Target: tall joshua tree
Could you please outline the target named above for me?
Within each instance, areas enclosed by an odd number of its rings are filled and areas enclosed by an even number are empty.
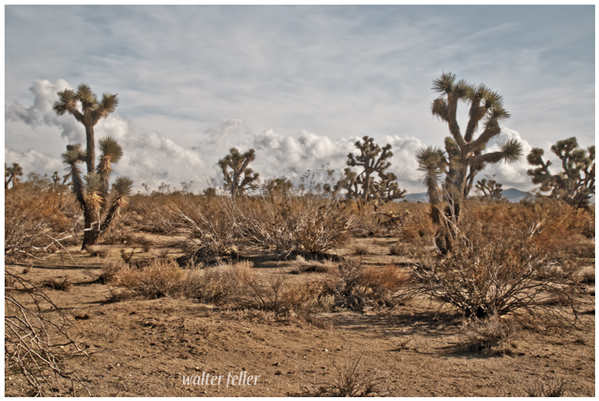
[[[101,118],[105,117],[114,112],[118,103],[117,95],[104,93],[100,102],[87,84],[80,84],[75,91],[68,89],[58,93],[60,99],[54,103],[53,108],[57,115],[62,115],[67,112],[75,117],[77,121],[84,125],[86,133],[86,150],[82,149],[81,144],[67,145],[67,151],[62,155],[63,161],[68,167],[75,194],[84,212],[84,236],[82,249],[97,242],[101,234],[109,227],[120,210],[132,186],[132,181],[127,177],[118,177],[109,192],[109,178],[112,171],[112,164],[117,163],[122,156],[122,149],[113,137],[102,138],[99,142],[101,153],[99,165],[95,167],[95,141],[94,128]],[[79,166],[80,162],[86,162],[87,173],[84,177]]]
[[[255,153],[253,148],[242,154],[235,148],[231,148],[229,154],[217,162],[221,168],[224,176],[225,183],[225,187],[230,191],[232,200],[234,203],[238,194],[242,194],[248,189],[254,189],[258,187],[256,182],[259,176],[260,175],[247,166],[255,159]]]
[[[348,198],[354,197],[363,201],[364,203],[372,199],[377,199],[389,201],[403,197],[405,191],[400,190],[396,182],[394,182],[397,178],[394,174],[385,171],[392,164],[388,161],[393,155],[390,144],[385,145],[382,149],[378,144],[374,144],[374,139],[365,135],[362,140],[358,140],[355,145],[360,152],[357,156],[352,153],[348,154],[347,167],[344,171],[345,176],[339,181],[336,187],[337,190],[343,188],[348,191]],[[348,167],[361,167],[362,171],[358,174]],[[379,181],[376,180],[375,174],[379,175]]]
[[[93,93],[88,85],[82,83],[77,88],[77,92],[67,88],[63,92],[58,92],[59,100],[54,103],[53,108],[57,115],[62,115],[67,112],[75,117],[75,119],[84,125],[86,133],[86,152],[84,157],[87,167],[88,174],[94,171],[95,159],[95,145],[94,128],[101,118],[105,117],[114,112],[118,104],[118,99],[116,94],[112,94],[104,93],[101,101],[98,101],[97,96]]]
[[[544,149],[536,148],[532,149],[527,158],[528,163],[533,166],[538,166],[534,169],[528,169],[527,174],[532,177],[533,184],[541,184],[540,191],[551,191],[550,197],[563,200],[569,204],[578,208],[587,208],[589,199],[595,192],[595,146],[591,146],[585,150],[579,148],[575,136],[558,142],[551,146],[551,151],[559,157],[563,171],[553,175],[548,169],[552,164],[550,160],[543,161]]]
[[[454,73],[443,73],[438,79],[434,80],[432,89],[441,95],[432,103],[432,114],[447,123],[451,135],[445,139],[445,152],[435,147],[428,147],[420,150],[416,155],[420,170],[425,173],[425,182],[431,203],[433,223],[440,224],[443,216],[450,217],[457,225],[463,200],[467,197],[472,187],[475,177],[487,165],[501,162],[514,163],[522,156],[522,146],[517,140],[510,140],[501,144],[499,151],[483,153],[489,141],[501,133],[500,123],[510,116],[503,106],[502,97],[496,92],[489,89],[483,84],[475,86],[463,80],[457,81]],[[469,105],[469,117],[464,134],[457,121],[457,108],[460,101]],[[438,179],[444,174],[446,178],[442,188],[439,187]],[[482,132],[477,136],[475,135],[482,122]],[[444,245],[441,250],[445,254],[447,249]],[[442,213],[444,200],[447,206]]]

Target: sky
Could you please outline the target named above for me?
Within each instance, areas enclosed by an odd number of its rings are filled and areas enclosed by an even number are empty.
[[[400,187],[411,193],[425,192],[414,155],[423,146],[442,146],[448,127],[430,113],[431,102],[438,96],[431,88],[433,80],[448,71],[473,84],[484,84],[501,94],[511,118],[502,123],[502,134],[487,147],[490,152],[506,139],[519,139],[526,154],[534,147],[543,148],[550,159],[550,145],[575,135],[583,148],[595,143],[595,5],[563,6],[409,6],[401,5],[357,6],[45,6],[6,5],[5,14],[5,163],[19,162],[25,173],[66,173],[60,157],[69,143],[85,143],[84,127],[68,114],[59,117],[51,110],[59,92],[86,82],[99,97],[104,93],[119,94],[117,111],[96,125],[96,140],[110,134],[123,146],[124,156],[114,167],[115,175],[127,175],[135,181],[134,190],[142,190],[142,183],[155,190],[164,182],[177,189],[185,181],[196,193],[210,185],[222,184],[222,174],[215,165],[233,146],[243,151],[255,148],[256,160],[250,165],[264,179],[283,177],[296,180],[308,171],[318,174],[324,169],[334,169],[339,177],[355,142],[367,134],[381,145],[392,144],[391,171],[397,174]],[[477,178],[492,176],[506,188],[533,189],[524,156],[518,164],[489,166]],[[466,104],[459,105],[461,127],[467,124]]]

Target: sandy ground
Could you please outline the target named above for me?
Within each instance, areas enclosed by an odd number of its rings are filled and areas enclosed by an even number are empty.
[[[76,324],[69,331],[91,355],[71,358],[70,365],[78,372],[94,396],[225,396],[273,396],[306,395],[320,384],[331,385],[348,368],[359,359],[357,375],[365,379],[380,378],[380,394],[399,397],[438,396],[527,396],[527,390],[540,383],[550,386],[563,379],[566,396],[594,397],[595,393],[595,331],[594,296],[578,306],[583,312],[576,327],[543,332],[524,330],[517,334],[513,356],[470,352],[464,346],[464,327],[461,317],[447,308],[440,309],[418,298],[391,310],[364,313],[348,312],[321,314],[320,318],[331,326],[321,328],[298,319],[277,320],[267,313],[223,310],[187,299],[128,300],[110,303],[111,294],[108,286],[92,282],[99,276],[104,260],[73,250],[76,265],[64,257],[54,256],[53,260],[36,264],[25,274],[25,265],[7,265],[6,269],[36,283],[45,279],[67,277],[74,284],[70,291],[47,290],[48,294]],[[7,396],[26,395],[28,391],[21,376],[6,371],[5,390]],[[387,263],[392,257],[383,249],[365,258],[364,263]],[[262,274],[288,274],[284,266],[260,268]],[[371,249],[383,248],[386,243],[380,239],[371,241]],[[185,384],[185,377],[190,377],[190,385]],[[207,374],[216,379],[210,383]]]

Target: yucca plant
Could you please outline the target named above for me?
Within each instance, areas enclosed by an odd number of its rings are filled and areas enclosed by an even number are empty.
[[[424,182],[430,198],[432,219],[435,224],[441,225],[437,235],[437,245],[443,254],[448,252],[451,242],[451,232],[457,225],[463,201],[468,196],[476,176],[487,165],[501,162],[514,163],[522,156],[522,145],[516,140],[512,139],[501,144],[499,151],[483,153],[489,142],[502,132],[499,123],[510,116],[503,106],[503,101],[501,96],[484,85],[475,86],[463,80],[457,81],[454,73],[443,73],[433,84],[433,90],[442,95],[432,103],[432,114],[447,123],[451,136],[445,138],[445,151],[435,147],[422,148],[416,156],[420,171],[424,171]],[[468,125],[463,135],[457,120],[457,106],[460,101],[470,105]],[[477,138],[475,134],[481,121],[485,127]],[[438,180],[445,174],[445,182],[441,187]]]
[[[551,146],[551,151],[558,156],[561,162],[563,171],[553,175],[548,168],[553,164],[549,160],[543,161],[544,150],[537,148],[532,149],[527,158],[528,163],[536,168],[527,170],[527,174],[532,177],[533,184],[541,184],[540,191],[551,191],[549,196],[556,199],[560,199],[577,208],[588,208],[590,198],[595,192],[595,146],[591,146],[585,150],[579,148],[575,136],[558,142]]]
[[[373,200],[381,200],[386,202],[402,198],[406,191],[400,189],[396,181],[397,177],[392,173],[385,171],[390,167],[391,163],[387,160],[393,156],[390,143],[386,145],[382,148],[374,142],[373,138],[366,136],[354,143],[360,154],[355,156],[352,152],[347,155],[347,163],[348,167],[344,170],[344,177],[335,185],[335,191],[346,189],[348,199],[359,199],[364,203]],[[363,169],[359,173],[352,171],[350,167],[357,167]],[[377,181],[373,174],[378,174],[379,180]]]
[[[256,189],[257,187],[256,182],[259,176],[259,173],[254,173],[252,169],[247,166],[255,159],[255,151],[251,149],[242,154],[235,148],[231,148],[230,153],[222,159],[218,161],[218,165],[222,170],[225,182],[225,188],[230,191],[232,200],[234,203],[238,194],[242,194],[248,189]]]
[[[127,177],[119,177],[112,186],[111,192],[107,190],[111,169],[109,160],[115,160],[115,158],[109,155],[103,144],[109,142],[115,155],[122,155],[122,150],[113,138],[108,137],[101,141],[103,152],[98,168],[97,173],[93,172],[81,177],[81,170],[78,165],[83,159],[80,144],[68,145],[67,150],[63,155],[63,162],[69,166],[69,172],[73,185],[73,190],[84,212],[85,225],[82,249],[97,242],[101,234],[109,228],[124,204],[126,196],[130,194],[133,181]]]
[[[120,211],[131,190],[132,182],[128,177],[119,177],[109,192],[109,179],[112,172],[112,165],[120,160],[123,154],[121,147],[114,138],[109,136],[101,139],[99,143],[101,152],[99,164],[94,169],[95,157],[95,148],[94,127],[102,117],[106,117],[113,112],[118,104],[117,95],[104,94],[100,103],[87,85],[81,83],[76,92],[68,89],[58,93],[59,99],[54,105],[54,110],[59,116],[67,112],[71,114],[86,127],[87,148],[84,152],[81,144],[72,144],[67,146],[67,151],[62,156],[64,163],[68,165],[68,173],[71,178],[74,193],[84,212],[85,225],[82,249],[95,244],[103,232],[108,229]],[[83,178],[81,169],[78,164],[85,161],[87,166],[87,173]]]
[[[12,187],[19,181],[18,177],[23,176],[23,171],[21,166],[17,163],[13,163],[11,167],[8,167],[5,163],[5,191],[9,186],[12,182]]]

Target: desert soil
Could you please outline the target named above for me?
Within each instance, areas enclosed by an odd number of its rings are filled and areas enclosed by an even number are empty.
[[[67,278],[74,284],[68,292],[47,289],[47,293],[75,323],[70,332],[90,355],[71,358],[70,364],[85,382],[93,396],[187,396],[286,396],[304,394],[322,384],[332,384],[344,370],[361,358],[357,370],[360,378],[382,377],[381,395],[402,397],[467,396],[527,396],[527,390],[539,383],[551,386],[563,379],[566,396],[594,397],[595,393],[595,344],[594,287],[589,291],[593,296],[579,302],[580,320],[576,326],[544,331],[524,330],[517,334],[513,356],[473,352],[466,349],[463,321],[456,311],[416,298],[391,310],[329,313],[318,316],[332,327],[317,327],[300,319],[275,320],[269,313],[224,310],[187,299],[130,300],[111,302],[110,286],[94,283],[105,260],[69,247],[73,261],[66,254],[56,255],[27,269],[25,264],[6,265],[6,270],[38,283],[50,278]],[[372,250],[363,263],[384,264],[398,258],[390,255],[383,239],[360,239]],[[23,378],[8,371],[5,377],[6,396],[20,396],[28,394]],[[317,272],[293,276],[285,263],[254,266],[262,274],[283,274],[294,280]],[[220,382],[184,385],[184,376],[203,376],[222,376]],[[241,373],[247,383],[227,386],[227,378]],[[113,246],[107,258],[119,258],[119,247]],[[140,257],[145,252],[136,248]]]

